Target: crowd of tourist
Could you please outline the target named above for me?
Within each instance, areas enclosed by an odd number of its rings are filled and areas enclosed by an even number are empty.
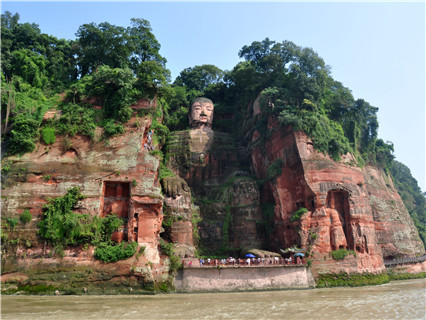
[[[299,257],[288,257],[290,258],[274,257],[262,258],[258,257],[252,258],[237,258],[229,257],[225,259],[201,258],[196,262],[192,260],[188,261],[182,261],[184,267],[192,267],[199,266],[201,267],[206,266],[210,266],[214,267],[221,266],[221,267],[228,266],[232,267],[233,266],[262,266],[285,265],[301,265],[305,262]]]

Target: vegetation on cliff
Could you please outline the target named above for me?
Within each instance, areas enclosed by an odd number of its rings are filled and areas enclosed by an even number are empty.
[[[420,237],[426,246],[426,203],[425,194],[422,193],[415,178],[411,174],[410,169],[406,166],[398,161],[394,160],[390,168],[394,183],[413,221],[419,232]]]
[[[371,274],[367,273],[363,274],[351,274],[343,272],[339,274],[319,274],[316,280],[316,285],[318,288],[327,287],[348,286],[353,287],[360,286],[373,285],[377,285],[387,283],[391,280],[390,279],[387,273],[377,274]]]
[[[131,105],[142,98],[157,99],[159,108],[147,111],[152,120],[156,143],[163,146],[169,131],[186,129],[188,108],[192,98],[204,96],[215,101],[215,130],[233,133],[241,144],[251,146],[247,132],[259,131],[261,137],[254,143],[260,145],[272,134],[267,124],[273,118],[278,120],[281,126],[306,132],[312,140],[316,149],[337,160],[348,151],[354,154],[358,165],[371,164],[391,172],[399,191],[425,243],[425,199],[408,169],[393,159],[393,145],[378,138],[377,108],[362,99],[355,100],[350,89],[332,78],[329,66],[310,48],[303,48],[290,41],[275,42],[267,38],[244,46],[239,53],[239,57],[245,59],[228,72],[208,64],[184,69],[174,82],[170,84],[170,73],[166,67],[166,59],[159,54],[160,45],[152,32],[149,22],[143,19],[131,19],[129,27],[116,26],[107,22],[84,24],[78,28],[75,40],[59,39],[41,32],[37,24],[19,23],[19,15],[6,11],[1,18],[1,61],[1,125],[3,148],[10,154],[19,154],[33,151],[40,138],[47,144],[54,143],[56,135],[64,135],[64,151],[71,147],[68,137],[78,134],[94,139],[96,127],[103,127],[103,139],[123,132],[123,122],[128,121],[133,112]],[[254,116],[252,108],[246,108],[259,97],[261,113]],[[279,162],[268,169],[268,179],[272,179],[280,168]],[[47,110],[59,111],[54,118],[42,120]],[[162,176],[170,174],[163,165]],[[54,241],[57,235],[45,233]],[[81,241],[71,236],[70,243]],[[167,162],[167,153],[163,158]]]
[[[106,262],[113,262],[131,257],[135,254],[137,246],[137,242],[116,244],[111,242],[111,234],[124,224],[122,219],[114,215],[108,215],[105,217],[99,217],[86,214],[78,214],[73,212],[73,210],[79,200],[84,198],[77,186],[69,189],[65,195],[51,200],[43,209],[43,217],[39,224],[39,234],[41,238],[49,241],[54,247],[56,252],[61,254],[66,246],[81,245],[86,245],[91,244],[96,246],[94,257],[99,260]]]
[[[377,138],[377,109],[361,99],[355,101],[349,89],[333,79],[330,74],[330,69],[313,49],[300,47],[289,41],[277,42],[266,39],[243,47],[238,55],[247,61],[239,63],[232,71],[223,71],[213,65],[202,65],[184,69],[172,85],[168,84],[169,72],[165,67],[166,59],[159,54],[160,45],[153,34],[148,21],[141,19],[131,19],[131,26],[126,28],[112,25],[107,22],[84,24],[76,32],[77,39],[73,41],[60,40],[42,33],[36,24],[19,24],[19,15],[6,12],[2,17],[2,88],[2,115],[6,120],[3,127],[9,152],[16,153],[32,151],[39,136],[39,128],[43,129],[44,137],[49,127],[50,137],[47,142],[53,141],[53,132],[70,135],[78,133],[93,137],[96,126],[103,127],[106,136],[122,133],[121,123],[127,121],[133,112],[130,107],[138,98],[158,96],[164,108],[164,122],[170,131],[186,127],[186,115],[190,101],[201,94],[216,102],[215,128],[224,131],[234,130],[236,134],[242,136],[253,125],[245,105],[262,93],[262,113],[257,121],[256,128],[261,134],[261,140],[267,137],[266,123],[270,115],[276,116],[284,126],[290,125],[296,130],[305,131],[312,139],[316,148],[336,158],[349,151],[359,155],[359,163],[366,162],[388,168],[392,161],[393,146]],[[65,90],[66,98],[58,105],[63,114],[59,120],[53,120],[48,123],[41,123],[44,112],[59,101],[47,103],[49,98]],[[95,112],[88,102],[102,106],[102,112]],[[237,121],[239,125],[229,126],[231,120]]]
[[[133,112],[129,106],[141,97],[154,97],[167,82],[169,78],[169,72],[165,67],[166,60],[159,54],[160,45],[151,31],[149,22],[142,19],[132,19],[129,28],[115,26],[105,22],[98,25],[93,23],[81,25],[77,31],[77,40],[70,41],[43,34],[37,24],[19,23],[19,14],[12,15],[9,11],[2,14],[1,27],[2,45],[1,49],[2,69],[1,79],[2,87],[2,130],[8,153],[15,154],[24,153],[33,151],[42,131],[46,135],[46,128],[52,128],[47,143],[53,142],[52,129],[59,134],[72,136],[78,133],[93,138],[96,126],[103,127],[106,137],[123,132],[121,124],[129,119]],[[59,109],[62,114],[60,118],[56,118],[43,122],[43,116],[48,109]],[[101,110],[93,110],[93,104],[102,106]],[[57,93],[64,93],[66,97],[60,100]]]

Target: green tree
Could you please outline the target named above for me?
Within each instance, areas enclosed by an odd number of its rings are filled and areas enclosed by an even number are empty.
[[[409,168],[403,164],[395,160],[393,160],[390,167],[390,171],[396,188],[397,188],[398,192],[414,223],[419,232],[420,238],[426,246],[426,199],[419,186],[417,180],[413,177]]]
[[[35,87],[41,88],[45,86],[48,80],[45,74],[45,70],[47,62],[46,58],[41,55],[35,54],[31,51],[27,49],[21,49],[13,52],[11,61],[12,65],[11,72],[15,75],[22,77],[24,81]]]
[[[324,106],[327,113],[330,119],[344,123],[349,114],[349,110],[353,109],[355,101],[351,92],[351,90],[345,87],[339,82],[329,77],[327,81],[328,81],[326,91],[324,95]]]
[[[261,42],[255,41],[249,46],[244,46],[239,53],[239,56],[249,62],[253,69],[257,74],[256,80],[258,91],[268,87],[278,87],[285,88],[285,99],[289,105],[294,105],[300,107],[305,99],[318,103],[325,92],[327,81],[329,74],[329,68],[318,54],[310,48],[303,48],[296,45],[290,41],[285,41],[278,43],[267,38]],[[234,72],[240,70],[234,68]]]
[[[1,31],[2,41],[2,45],[1,49],[2,55],[2,71],[5,76],[6,81],[10,81],[13,75],[19,75],[30,83],[40,87],[40,83],[39,79],[41,75],[49,80],[49,87],[58,91],[62,89],[64,84],[76,79],[77,75],[76,63],[71,46],[72,42],[63,39],[59,40],[57,38],[42,33],[38,25],[33,23],[19,24],[19,14],[13,15],[7,11],[2,16],[2,27]],[[41,81],[42,86],[48,83],[46,81]]]
[[[131,18],[131,27],[127,27],[128,43],[131,49],[130,60],[130,67],[135,73],[141,63],[149,61],[154,61],[164,68],[165,67],[166,59],[159,54],[160,46],[153,33],[149,21],[142,19]]]
[[[103,99],[103,107],[104,117],[117,119],[121,121],[128,121],[132,113],[129,114],[129,107],[134,100],[138,92],[133,86],[136,81],[131,70],[130,69],[112,68],[106,65],[99,67],[98,71],[91,76],[86,85],[86,90],[89,95],[100,97]]]
[[[186,86],[188,90],[193,89],[202,92],[206,90],[210,86],[218,83],[222,80],[224,76],[224,72],[216,66],[212,65],[202,65],[200,66],[196,66],[192,68],[187,68],[181,71],[179,75],[174,82],[175,85],[180,86]]]
[[[17,13],[13,14],[9,11],[6,10],[1,16],[1,25],[2,29],[4,28],[9,29],[13,29],[16,25],[17,27],[20,17],[21,16]]]
[[[137,67],[136,74],[137,75],[136,88],[138,89],[147,96],[153,97],[157,93],[159,89],[166,85],[169,78],[170,72],[166,69],[157,61],[145,61],[140,63]]]
[[[377,142],[378,128],[378,123],[377,116],[378,108],[371,106],[369,103],[362,99],[357,99],[354,103],[349,105],[348,109],[341,115],[341,123],[354,151],[363,155],[364,160],[368,163],[375,165],[377,164],[377,150],[379,147],[379,162],[381,166],[385,163],[389,163],[389,161],[382,162],[387,158],[391,158],[392,157],[389,152],[393,151],[393,147],[384,146],[382,142]],[[389,154],[385,156],[384,151],[385,151]]]
[[[107,22],[103,22],[98,25],[94,23],[84,24],[77,29],[76,36],[78,37],[79,51],[78,53],[79,57],[80,72],[82,76],[92,73],[99,67],[103,65],[106,65],[112,68],[124,68],[128,67],[128,58],[130,54],[130,48],[127,44],[128,37],[125,31],[125,28],[113,25]]]
[[[35,143],[39,135],[39,128],[40,122],[36,120],[31,118],[26,114],[22,113],[14,118],[13,124],[8,143],[9,152],[13,154],[30,152],[35,149]]]

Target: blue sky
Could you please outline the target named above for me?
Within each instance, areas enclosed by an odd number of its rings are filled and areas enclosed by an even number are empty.
[[[80,25],[92,22],[98,23],[106,21],[112,24],[127,27],[131,18],[142,18],[150,21],[154,34],[161,45],[161,53],[168,61],[167,66],[175,77],[185,68],[203,64],[212,64],[224,70],[230,70],[239,62],[238,53],[243,46],[267,38],[277,41],[290,40],[303,47],[312,47],[331,67],[333,78],[352,90],[354,98],[362,98],[379,108],[379,138],[394,143],[396,160],[408,165],[422,190],[426,191],[425,176],[425,5],[424,1],[410,2],[282,2],[278,1],[272,2],[148,2],[144,1],[118,2],[55,1],[37,2],[2,1],[1,13],[7,10],[21,15],[21,22],[33,22],[39,25],[42,32],[66,39],[75,39],[75,33]]]

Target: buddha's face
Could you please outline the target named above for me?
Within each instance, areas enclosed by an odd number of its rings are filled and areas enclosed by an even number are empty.
[[[210,127],[212,126],[214,107],[212,103],[208,102],[203,102],[197,101],[192,104],[192,105],[189,119],[191,127],[195,128],[200,127]]]

